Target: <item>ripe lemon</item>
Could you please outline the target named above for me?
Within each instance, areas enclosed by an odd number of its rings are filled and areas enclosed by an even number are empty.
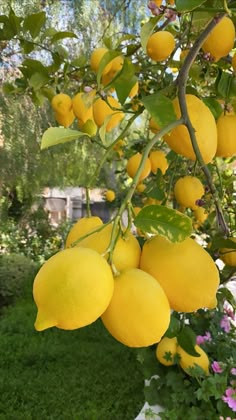
[[[171,338],[165,337],[163,337],[156,347],[156,356],[159,362],[164,365],[166,366],[170,366],[175,364],[174,357],[176,355],[177,351],[177,338],[175,337]]]
[[[204,223],[208,217],[208,213],[203,207],[199,207],[199,205],[194,211],[194,216],[196,220],[200,223],[200,225]]]
[[[236,115],[231,114],[229,115],[225,114],[227,115],[222,114],[217,121],[217,135],[218,133],[217,142],[217,147],[216,156],[223,157],[232,157],[236,155],[236,139],[235,135],[236,131]]]
[[[200,180],[196,177],[192,176],[185,176],[183,177],[178,179],[174,187],[174,193],[176,200],[180,205],[184,207],[188,207],[194,210],[198,208],[196,201],[200,199],[204,194],[205,190],[203,185]]]
[[[73,109],[75,115],[78,119],[79,120],[79,124],[81,125],[85,124],[88,120],[93,120],[93,110],[92,105],[95,94],[94,90],[90,92],[80,92],[75,95],[72,99],[72,103]]]
[[[153,60],[157,62],[160,62],[166,60],[170,55],[173,51],[175,47],[175,39],[173,35],[169,32],[167,31],[160,31],[155,33],[150,36],[147,42],[146,51],[148,56]]]
[[[220,21],[214,28],[210,33],[203,44],[202,48],[205,53],[210,53],[212,57],[214,57],[216,61],[222,57],[227,56],[232,49],[234,45],[235,35],[235,28],[233,23],[230,18],[225,16]]]
[[[134,268],[139,266],[140,257],[141,251],[139,243],[135,236],[130,232],[128,232],[125,237],[120,237],[117,242],[114,250],[112,262],[118,271],[121,271],[128,268]],[[112,230],[112,225],[110,224],[100,231],[92,234],[77,244],[80,246],[94,249],[101,254],[104,254],[108,247],[110,242]],[[107,257],[107,255],[104,256]]]
[[[163,175],[164,174],[168,168],[168,162],[167,160],[164,152],[160,150],[153,150],[152,152],[151,150],[149,157],[151,164],[151,170],[155,175],[158,169],[160,169]]]
[[[194,128],[197,142],[202,156],[205,163],[208,163],[212,160],[216,153],[217,145],[217,132],[216,123],[212,113],[209,109],[200,99],[193,95],[187,93],[186,100],[189,117]],[[192,160],[196,160],[195,152],[194,152],[188,130],[184,125],[179,125],[168,134],[164,136],[165,141],[166,141],[171,149],[180,154]],[[174,107],[177,118],[180,118],[180,109],[178,100],[176,97],[173,102]]]
[[[196,345],[195,347],[195,351],[200,354],[198,355],[200,356],[193,356],[189,354],[183,349],[179,346],[177,348],[177,352],[180,357],[180,359],[179,363],[182,369],[187,373],[191,375],[191,372],[188,371],[189,368],[193,368],[197,366],[199,366],[204,370],[207,375],[209,374],[209,359],[207,355],[203,349],[200,346]]]
[[[159,132],[160,131],[160,127],[159,126],[152,117],[149,121],[149,129],[155,134]]]
[[[118,101],[114,98],[112,96],[108,96],[107,98],[108,104],[104,100],[100,98],[96,100],[95,101],[93,105],[93,116],[94,120],[98,127],[101,127],[104,123],[105,121],[106,125],[106,132],[110,131],[117,126],[124,117],[124,113],[121,111],[119,111],[120,107],[120,105]],[[116,109],[111,109],[114,108]]]
[[[144,192],[146,188],[146,185],[142,183],[139,183],[136,188],[136,190],[140,193]]]
[[[92,231],[103,224],[102,220],[98,217],[96,216],[93,216],[89,217],[84,217],[79,219],[73,226],[69,232],[67,237],[66,240],[65,247],[67,248],[73,244],[73,242],[74,242],[83,236]]]
[[[192,239],[188,238],[181,242],[173,243],[161,236],[155,236],[144,244],[141,255],[140,264],[140,268],[145,271],[154,276],[163,288],[169,300],[171,308],[180,312],[190,312],[195,311],[201,308],[211,308],[215,301],[215,297],[219,283],[219,274],[212,258],[199,244]]]
[[[96,252],[90,249],[76,247],[64,250],[59,252],[49,259],[41,268],[35,278],[33,288],[33,294],[38,310],[35,326],[36,330],[41,331],[54,326],[67,330],[73,330],[90,324],[100,317],[107,307],[111,299],[114,288],[114,281],[111,269],[105,259]]]
[[[223,248],[221,249],[220,250],[220,255],[221,253],[220,258],[225,264],[229,266],[236,267],[236,249]],[[236,242],[236,237],[232,237],[228,239],[230,239],[234,242]]]
[[[112,190],[107,190],[105,194],[105,196],[106,200],[110,202],[114,201],[116,196],[114,191]]]
[[[93,51],[90,58],[90,65],[91,69],[97,73],[99,68],[100,63],[105,54],[109,51],[107,48],[100,47],[102,48],[98,48]],[[103,74],[105,74],[109,72],[111,68],[111,62],[109,62],[105,67],[103,71]]]
[[[170,320],[170,309],[168,301],[164,292],[161,287],[152,276],[139,269],[130,269],[122,272],[119,276],[115,277],[115,283],[113,296],[107,309],[103,314],[101,318],[105,326],[112,336],[122,343],[130,347],[145,347],[158,342],[167,330]]]
[[[55,118],[58,123],[66,128],[70,126],[74,121],[75,117],[73,110],[70,111],[64,114],[62,114],[55,112]]]
[[[142,154],[138,153],[134,154],[136,155],[131,156],[128,160],[126,168],[128,175],[132,178],[134,178],[138,169],[142,158]],[[139,182],[147,178],[151,171],[151,163],[149,159],[150,158],[147,158],[144,164],[144,167],[141,173],[139,178]]]
[[[70,113],[70,112],[72,109],[72,100],[69,95],[62,93],[56,95],[52,98],[51,105],[53,109],[57,114],[64,115]]]
[[[138,80],[131,89],[128,96],[130,97],[128,98],[132,98],[138,94],[139,90],[139,85]]]

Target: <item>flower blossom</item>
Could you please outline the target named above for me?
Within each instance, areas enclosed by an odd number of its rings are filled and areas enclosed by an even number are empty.
[[[225,394],[222,398],[225,403],[235,412],[236,412],[236,389],[231,388],[227,388],[229,389],[226,389]]]
[[[232,368],[231,370],[231,374],[236,376],[236,368]]]
[[[205,335],[201,336],[202,335],[198,335],[196,338],[196,344],[199,345],[203,344],[206,341],[210,341],[212,340],[211,335],[209,332],[206,332]]]
[[[227,334],[231,329],[231,325],[227,315],[224,315],[220,322],[220,326]]]
[[[223,371],[223,369],[221,367],[219,362],[215,361],[213,361],[213,364],[212,362],[211,367],[215,374],[216,373],[222,373]]]

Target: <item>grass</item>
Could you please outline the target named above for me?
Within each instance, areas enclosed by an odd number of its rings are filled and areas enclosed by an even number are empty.
[[[37,309],[31,299],[26,299],[17,302],[2,313],[0,319],[0,347],[1,351],[0,364],[0,420],[134,420],[144,403],[143,384],[143,377],[136,358],[136,351],[126,347],[114,340],[105,329],[100,320],[89,326],[75,331],[65,331],[54,328],[40,333],[36,332],[33,326]]]

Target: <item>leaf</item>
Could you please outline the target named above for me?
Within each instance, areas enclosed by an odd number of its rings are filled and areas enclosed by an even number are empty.
[[[140,35],[141,41],[141,45],[144,51],[145,52],[146,52],[146,48],[147,42],[158,22],[160,18],[160,16],[158,16],[150,18],[148,22],[144,24],[141,28]]]
[[[13,38],[15,34],[14,28],[11,24],[10,21],[7,16],[3,15],[0,15],[0,23],[4,24],[3,25],[3,29],[0,30],[0,40],[9,40]]]
[[[162,127],[167,125],[172,122],[176,120],[176,116],[173,105],[172,101],[168,98],[161,94],[153,94],[142,98],[142,103],[143,101],[144,106],[148,111],[157,124],[159,124],[161,128]]]
[[[171,338],[176,337],[178,334],[180,330],[180,321],[173,315],[171,315],[171,318],[169,326],[165,334],[166,337]]]
[[[47,76],[43,73],[42,73],[37,72],[33,74],[29,80],[29,86],[33,88],[34,90],[38,90],[39,89],[48,82],[49,78],[48,76]]]
[[[190,236],[192,232],[192,222],[190,218],[176,210],[168,208],[164,206],[158,205],[150,205],[143,208],[136,217],[134,221],[135,226],[145,232],[154,234],[158,234],[164,236],[168,239],[173,242],[179,242]]]
[[[58,41],[62,39],[69,38],[78,38],[76,34],[74,32],[68,31],[60,31],[62,32],[58,32],[53,35],[52,38],[51,42],[53,42],[53,43]]]
[[[51,127],[44,132],[41,143],[41,150],[45,149],[58,144],[63,144],[81,137],[89,137],[88,134],[83,133],[79,131],[66,128],[58,127]]]
[[[227,98],[229,97],[230,89],[233,78],[234,77],[230,74],[225,72],[221,72],[217,78],[216,81],[216,87],[217,91],[223,98]]]
[[[15,34],[18,34],[20,30],[20,25],[22,20],[23,19],[17,16],[16,16],[12,8],[10,9],[9,18],[9,22]]]
[[[215,119],[218,119],[221,114],[223,111],[223,110],[220,104],[216,99],[212,98],[203,98],[203,101],[208,107],[211,111]]]
[[[100,87],[100,83],[103,71],[109,62],[113,60],[116,57],[121,55],[120,51],[115,51],[111,50],[107,52],[106,52],[102,58],[100,62],[97,74],[97,82]]]
[[[200,356],[199,353],[197,353],[195,349],[196,343],[196,335],[192,329],[188,326],[184,326],[180,333],[178,334],[177,339],[178,343],[183,349],[185,351],[192,356],[196,356],[196,357]]]
[[[37,37],[39,34],[41,29],[45,23],[46,21],[46,13],[44,12],[38,12],[40,13],[36,13],[26,16],[26,18],[24,20],[23,27],[25,31],[29,31],[33,39]]]
[[[32,42],[26,40],[22,40],[21,39],[20,44],[25,54],[28,54],[34,50],[35,44]]]
[[[137,82],[137,78],[134,74],[134,67],[130,60],[125,59],[124,62],[122,69],[120,73],[115,80],[114,85],[118,98],[119,102],[123,105],[129,94],[132,88],[135,84]]]
[[[216,250],[221,248],[225,248],[236,249],[236,242],[231,240],[230,239],[230,238],[225,239],[225,238],[217,236],[215,236],[212,241],[211,246],[211,250]]]
[[[47,74],[47,68],[43,66],[43,64],[38,60],[31,59],[27,58],[22,62],[22,66],[26,68],[27,68],[28,72],[28,76],[29,74],[30,76],[35,72],[37,72]]]
[[[176,0],[176,8],[178,12],[184,12],[193,10],[197,8],[206,2],[206,0]]]

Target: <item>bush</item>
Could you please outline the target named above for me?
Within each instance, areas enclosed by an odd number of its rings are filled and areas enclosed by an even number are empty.
[[[36,272],[38,265],[29,258],[19,254],[12,254],[10,255],[1,255],[0,258],[0,306],[5,305],[10,303],[17,297],[25,295],[31,289],[32,285],[32,281]]]

